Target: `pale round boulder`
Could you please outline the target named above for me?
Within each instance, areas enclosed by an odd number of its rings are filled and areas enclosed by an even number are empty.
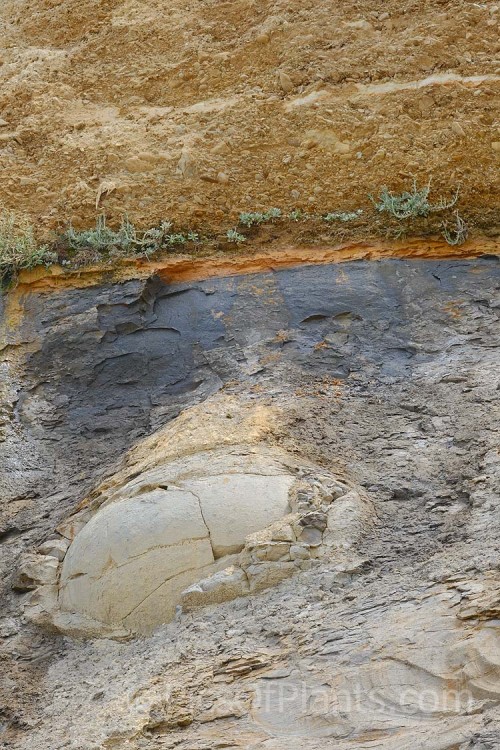
[[[74,613],[108,624],[120,624],[138,632],[150,632],[156,625],[172,620],[183,589],[229,564],[228,556],[241,550],[247,536],[266,527],[289,512],[289,491],[295,478],[272,451],[242,452],[207,451],[180,461],[169,462],[122,485],[101,507],[75,537],[63,561],[60,580],[59,605],[62,611]]]

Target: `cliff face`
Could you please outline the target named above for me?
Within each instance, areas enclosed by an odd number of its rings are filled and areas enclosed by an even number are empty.
[[[499,265],[495,257],[471,259],[384,259],[296,267],[230,276],[171,280],[158,268],[85,276],[58,283],[54,276],[23,283],[3,298],[0,561],[3,577],[0,647],[2,657],[0,739],[12,748],[88,748],[246,747],[411,750],[495,750],[500,744],[500,650],[498,358]]]
[[[221,750],[498,750],[500,746],[500,657],[499,242],[498,3],[437,0],[338,2],[299,0],[1,0],[0,10],[0,198],[2,279],[13,283],[0,297],[0,746],[16,750]],[[113,228],[127,215],[120,234],[101,231],[55,238],[61,227],[89,228],[102,213]],[[55,265],[16,273],[36,256],[35,237],[54,241],[43,257]]]
[[[461,185],[461,205],[469,220],[484,230],[498,225],[498,167],[500,140],[498,125],[498,8],[496,4],[429,0],[347,3],[268,0],[264,2],[195,0],[189,2],[61,0],[3,0],[0,10],[0,26],[3,42],[0,63],[0,186],[2,202],[51,228],[70,219],[77,225],[92,224],[97,206],[114,219],[125,212],[140,225],[150,226],[160,219],[171,218],[178,224],[219,229],[241,212],[276,206],[322,212],[337,210],[351,211],[369,205],[367,195],[386,185],[398,190],[415,176],[424,185],[432,176],[434,189],[447,195]]]

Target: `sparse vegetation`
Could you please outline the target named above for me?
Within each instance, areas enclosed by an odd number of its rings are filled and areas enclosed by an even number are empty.
[[[77,231],[71,226],[59,236],[62,245],[73,251],[93,250],[99,253],[109,254],[115,257],[119,255],[133,255],[141,257],[147,257],[165,248],[184,245],[190,243],[198,243],[202,240],[197,232],[189,231],[187,233],[171,232],[172,222],[168,221],[161,222],[159,226],[143,231],[138,231],[128,218],[124,217],[118,230],[113,230],[107,226],[105,214],[97,217],[95,229]]]
[[[391,192],[385,187],[382,188],[377,202],[372,196],[369,196],[378,212],[386,212],[397,219],[402,220],[410,218],[427,217],[431,213],[439,212],[454,206],[458,199],[459,189],[457,189],[452,199],[448,201],[442,199],[435,204],[429,203],[430,186],[430,182],[424,187],[419,189],[415,180],[411,191],[404,191],[398,195]]]
[[[9,212],[0,210],[0,285],[5,285],[19,270],[58,262],[62,265],[75,268],[98,263],[107,258],[128,257],[147,258],[156,253],[175,252],[189,246],[216,246],[222,235],[201,235],[194,230],[174,231],[172,221],[162,221],[158,226],[145,230],[137,230],[125,215],[118,229],[109,228],[104,214],[97,217],[95,227],[78,231],[70,225],[51,246],[37,244],[33,225]],[[435,234],[440,231],[449,246],[461,245],[468,237],[468,226],[456,209],[452,218],[438,223],[430,221],[430,215],[448,210],[457,203],[459,190],[448,200],[442,199],[433,204],[429,201],[430,183],[420,189],[414,180],[411,190],[394,193],[383,187],[377,200],[369,196],[377,212],[388,216],[376,225],[377,235],[392,239],[400,239],[411,234]],[[362,208],[345,211],[332,211],[325,214],[309,213],[297,208],[284,214],[280,208],[271,208],[264,212],[244,212],[239,215],[239,225],[249,229],[270,222],[312,222],[313,232],[317,230],[322,221],[332,225],[353,222],[366,213]],[[237,226],[227,230],[223,236],[227,242],[241,245],[249,239]],[[345,237],[346,229],[337,227],[334,235]],[[306,226],[307,241],[316,241]],[[374,218],[367,215],[365,222]]]
[[[291,220],[292,221],[297,222],[305,219],[308,218],[308,214],[304,212],[299,209],[294,209],[296,210],[293,210],[289,213],[287,218]]]
[[[132,223],[125,216],[117,232],[107,226],[105,215],[100,215],[96,220],[96,227],[89,230],[75,230],[71,225],[60,237],[62,243],[67,245],[69,249],[74,250],[92,249],[98,252],[109,252],[113,250],[115,255],[121,253],[131,253],[145,255],[153,254],[165,244],[174,244],[185,243],[187,238],[183,235],[169,234],[172,224],[167,221],[162,222],[159,227],[149,229],[143,232],[138,232]]]
[[[79,231],[74,229],[71,224],[66,231],[61,237],[62,241],[67,241],[68,247],[72,250],[78,250],[90,248],[99,251],[105,250],[113,246],[118,247],[122,247],[124,243],[129,244],[127,238],[128,230],[122,231],[124,227],[123,223],[118,232],[113,231],[107,227],[105,215],[101,215],[96,220],[96,226],[92,229]]]
[[[19,270],[32,268],[39,265],[48,265],[57,261],[57,254],[51,252],[47,245],[39,245],[36,239],[33,225],[28,221],[10,211],[1,211],[0,216],[0,285],[5,285],[16,275]]]
[[[449,222],[443,222],[442,227],[442,232],[445,239],[448,244],[453,246],[462,244],[467,240],[468,234],[468,227],[464,220],[460,216],[458,210],[454,214],[455,220],[453,224]]]
[[[357,210],[352,212],[331,212],[324,215],[323,219],[327,222],[336,222],[334,221],[347,222],[352,221],[358,218],[363,212],[361,208]]]
[[[241,213],[239,218],[240,224],[250,228],[252,226],[262,224],[282,217],[282,211],[278,208],[271,208],[265,212],[247,212]]]
[[[246,241],[246,237],[233,228],[228,230],[226,234],[226,237],[229,242],[238,244],[242,243]]]
[[[187,243],[188,239],[187,235],[182,233],[173,233],[165,235],[164,240],[164,245],[175,246],[184,245]],[[158,249],[163,245],[159,244]]]

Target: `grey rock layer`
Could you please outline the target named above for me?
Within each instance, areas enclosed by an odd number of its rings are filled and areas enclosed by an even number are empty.
[[[22,322],[5,330],[1,362],[3,439],[0,445],[0,560],[3,582],[0,628],[2,665],[0,739],[18,750],[94,749],[108,747],[210,748],[221,742],[230,746],[346,750],[496,750],[500,747],[499,606],[500,515],[499,358],[500,263],[487,257],[476,261],[388,261],[341,264],[167,287],[156,279],[26,297]],[[60,638],[24,621],[22,613],[34,592],[11,591],[23,555],[33,555],[86,496],[92,513],[93,489],[114,472],[126,451],[193,405],[222,390],[236,399],[227,414],[228,431],[245,404],[265,403],[281,412],[273,444],[366,491],[376,511],[375,527],[338,556],[300,558],[294,539],[268,540],[288,544],[293,561],[252,560],[278,551],[249,550],[248,566],[300,564],[295,575],[249,596],[228,601],[241,583],[236,571],[218,571],[219,579],[202,578],[196,591],[185,588],[188,612],[147,638],[124,642],[102,639],[84,642]],[[231,592],[199,610],[198,601],[220,584]],[[330,550],[343,546],[333,527]]]

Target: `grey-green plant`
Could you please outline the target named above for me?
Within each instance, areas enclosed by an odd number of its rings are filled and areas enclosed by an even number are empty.
[[[385,187],[382,188],[378,197],[378,201],[374,199],[372,195],[369,196],[375,207],[380,212],[386,212],[400,220],[411,218],[426,217],[431,213],[438,212],[448,209],[455,205],[458,199],[459,193],[458,187],[454,195],[450,200],[440,199],[437,203],[433,204],[429,202],[430,187],[430,182],[422,188],[418,188],[414,179],[412,189],[398,194],[393,193]]]
[[[229,242],[233,243],[240,244],[246,241],[246,237],[242,234],[237,231],[234,227],[233,229],[229,229],[226,233],[226,237]]]
[[[281,218],[283,212],[278,208],[271,208],[264,212],[244,212],[240,214],[239,219],[240,224],[248,227],[265,223],[274,219]]]
[[[151,228],[139,234],[134,230],[132,237],[133,241],[132,246],[136,254],[148,257],[158,251],[165,243],[165,239],[172,226],[172,222],[165,220],[157,227]]]
[[[297,222],[305,219],[309,216],[306,213],[299,209],[295,209],[291,211],[288,214],[287,218],[291,220],[292,221]]]
[[[49,265],[57,261],[57,254],[51,251],[47,245],[38,245],[33,225],[27,220],[18,216],[14,212],[3,210],[0,214],[0,285],[6,283],[17,274],[18,270],[34,268],[39,265]]]
[[[114,245],[121,247],[129,244],[131,226],[126,218],[123,222],[118,233],[107,227],[106,216],[103,214],[97,217],[95,227],[87,230],[77,230],[70,224],[67,230],[62,234],[61,239],[68,244],[69,249],[77,251],[90,248],[101,252]]]
[[[442,227],[442,233],[446,241],[450,245],[455,246],[463,244],[468,239],[468,226],[459,214],[458,209],[454,213],[455,220],[453,224],[449,222],[443,222]]]
[[[99,262],[102,256],[115,257],[125,256],[146,257],[159,251],[188,244],[210,242],[209,238],[191,230],[184,232],[172,232],[172,222],[166,220],[151,229],[138,231],[125,215],[118,229],[114,230],[107,225],[106,215],[97,216],[93,229],[76,230],[71,226],[59,237],[63,245],[74,252],[85,251],[83,260],[64,258],[60,262],[67,266],[77,263]],[[57,261],[59,256],[46,245],[38,245],[33,226],[13,213],[0,210],[0,283],[14,276],[18,270],[43,264],[48,265]],[[399,194],[392,193],[385,187],[381,189],[378,199],[369,196],[378,212],[387,213],[400,220],[427,216],[431,213],[449,209],[456,204],[459,193],[458,188],[450,200],[441,199],[436,204],[429,201],[430,183],[419,189],[414,179],[412,188]],[[278,208],[271,208],[264,212],[244,212],[239,215],[239,224],[249,227],[280,219],[297,222],[311,218],[320,219],[328,223],[353,221],[363,214],[362,208],[351,211],[333,211],[322,215],[310,214],[296,208],[285,214]],[[468,237],[468,226],[456,210],[453,221],[444,221],[441,225],[442,233],[449,245],[461,245]],[[236,226],[226,231],[227,241],[238,245],[247,241],[247,237],[239,231]],[[406,236],[412,224],[401,222],[398,229],[388,228],[390,238]]]
[[[77,251],[87,249],[91,249],[100,253],[113,251],[112,254],[129,253],[147,256],[157,251],[165,244],[175,244],[175,240],[170,242],[169,238],[178,236],[168,234],[173,224],[169,221],[162,221],[159,226],[143,231],[137,231],[135,227],[125,215],[118,230],[111,229],[107,224],[106,216],[103,214],[97,217],[95,227],[88,230],[75,230],[71,224],[61,236],[61,240],[67,244],[70,250]]]
[[[173,233],[165,235],[165,240],[166,244],[173,246],[178,245],[183,245],[187,243],[188,239],[186,235],[182,233]]]
[[[324,221],[329,222],[334,222],[338,221],[343,222],[347,222],[352,221],[356,219],[363,213],[363,209],[359,209],[351,212],[343,212],[339,211],[335,212],[330,212],[323,216]]]

